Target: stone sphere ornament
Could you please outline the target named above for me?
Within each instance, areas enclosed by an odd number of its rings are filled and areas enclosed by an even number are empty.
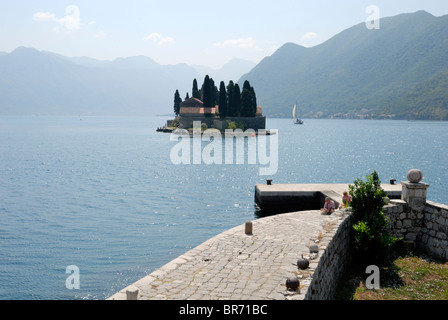
[[[296,277],[291,277],[286,279],[286,286],[288,290],[290,290],[297,291],[300,285],[300,282],[298,278]]]
[[[310,253],[318,253],[318,245],[314,244],[310,245],[309,249],[310,251]]]
[[[308,268],[309,264],[309,260],[305,258],[303,258],[303,253],[301,257],[301,258],[298,259],[297,264],[298,268],[303,270]]]
[[[423,176],[421,170],[416,169],[412,169],[408,171],[407,176],[408,181],[409,181],[413,183],[419,183],[423,178]]]

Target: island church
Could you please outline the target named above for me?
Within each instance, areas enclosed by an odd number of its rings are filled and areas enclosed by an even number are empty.
[[[219,112],[219,105],[209,108],[205,108],[203,102],[200,100],[194,97],[187,99],[180,104],[179,119],[179,128],[187,129],[193,127],[193,121],[199,121],[204,124],[205,123],[209,128],[213,127],[220,130],[224,130],[226,125],[232,121],[238,121],[245,122],[248,128],[256,130],[265,129],[266,118],[262,114],[262,107],[258,105],[255,117],[228,117],[221,119],[214,115]]]

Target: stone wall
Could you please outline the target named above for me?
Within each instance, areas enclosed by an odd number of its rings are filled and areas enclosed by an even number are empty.
[[[390,229],[393,236],[402,238],[404,242],[412,247],[420,250],[436,258],[443,260],[448,260],[448,206],[433,202],[428,201],[422,211],[413,211],[407,203],[403,201],[391,201],[385,208],[384,213],[388,216],[390,223]]]
[[[422,211],[417,211],[403,200],[391,200],[384,208],[384,213],[389,219],[391,233],[396,237],[400,237],[408,246],[419,249],[436,258],[443,260],[448,260],[448,205],[427,201]],[[323,239],[319,244],[319,256],[316,261],[317,265],[313,273],[311,282],[304,297],[305,300],[325,300],[332,299],[340,279],[350,261],[350,234],[351,216],[343,211],[334,213],[340,216],[338,224],[333,225],[331,229],[326,232]]]
[[[448,259],[448,206],[426,200],[426,190],[430,185],[418,182],[408,182],[403,182],[402,200],[392,200],[384,208],[384,212],[389,219],[390,225],[389,225],[392,235],[403,239],[404,243],[413,248],[416,248],[436,258],[447,261]]]
[[[333,214],[338,218],[338,222],[328,227],[321,241],[319,241],[319,249],[318,264],[314,271],[311,282],[304,297],[305,300],[325,300],[332,299],[338,286],[339,281],[351,260],[350,255],[350,232],[351,216],[345,210],[337,211]]]
[[[247,126],[247,128],[253,129],[253,130],[257,131],[261,129],[266,129],[266,117],[264,116],[258,116],[256,117],[227,117],[224,119],[215,119],[214,122],[214,126],[215,128],[220,130],[224,130],[227,124],[233,121],[237,122],[238,121],[245,122]]]
[[[423,212],[412,211],[409,205],[405,201],[399,200],[391,200],[384,208],[384,214],[388,217],[389,221],[389,225],[390,231],[393,236],[397,238],[401,238],[404,242],[414,242],[422,226]]]
[[[200,121],[202,125],[203,122],[204,123],[209,127],[213,126],[214,120],[214,116],[212,117],[198,116],[190,116],[182,115],[184,116],[179,116],[179,128],[187,129],[192,128],[193,128],[193,122],[196,121]]]
[[[245,122],[248,128],[252,129],[256,131],[262,129],[266,129],[266,117],[262,116],[252,117],[227,117],[224,119],[215,118],[213,115],[209,117],[196,115],[183,115],[179,117],[179,128],[185,128],[183,129],[193,128],[193,121],[199,121],[206,124],[210,128],[212,127],[220,130],[224,130],[227,124],[233,121],[238,121]]]
[[[388,217],[391,234],[395,237],[401,238],[406,246],[419,249],[436,258],[448,261],[448,206],[426,200],[426,191],[429,185],[418,181],[407,181],[402,183],[402,200],[391,200],[384,207],[384,214]],[[350,234],[351,216],[343,211],[333,213],[340,217],[339,222],[324,234],[324,238],[319,247],[318,265],[315,269],[304,299],[309,300],[321,300],[332,299],[340,279],[350,261]]]
[[[443,260],[448,261],[448,206],[446,205],[427,201],[424,211],[424,217],[422,227],[418,235],[416,244],[418,248],[425,250],[429,254]]]

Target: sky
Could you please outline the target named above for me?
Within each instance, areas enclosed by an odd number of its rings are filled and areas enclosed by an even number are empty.
[[[379,18],[425,10],[435,16],[448,15],[448,0],[341,0],[337,1],[307,0],[206,0],[174,1],[130,0],[124,1],[104,0],[0,0],[0,52],[10,52],[20,46],[30,47],[72,57],[85,56],[101,60],[111,60],[121,57],[144,55],[163,65],[183,63],[206,66],[217,69],[233,58],[245,59],[257,63],[274,52],[285,43],[291,42],[307,47],[318,45],[351,26],[364,22],[376,14]]]

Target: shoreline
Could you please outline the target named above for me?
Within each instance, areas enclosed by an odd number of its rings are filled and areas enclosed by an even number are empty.
[[[213,237],[111,296],[107,300],[327,300],[333,298],[340,280],[351,260],[350,240],[351,210],[338,209],[328,216],[316,208],[302,211],[292,211],[260,218],[232,228]],[[448,259],[447,243],[439,240],[446,234],[442,231],[448,222],[448,205],[427,201],[426,190],[430,185],[416,181],[415,173],[419,170],[413,169],[408,172],[408,178],[412,181],[403,181],[398,185],[387,185],[390,197],[396,198],[400,192],[400,199],[386,199],[383,209],[390,223],[389,230],[394,237],[400,238],[403,246],[422,249],[436,258]],[[314,192],[321,193],[335,200],[342,195],[344,184],[294,185],[268,185],[255,185],[259,190],[261,186],[273,197],[283,200],[285,194],[289,196],[298,192],[292,200],[297,201],[297,196]]]
[[[106,300],[127,300],[134,294],[133,300],[297,300],[304,300],[311,284],[314,272],[331,236],[343,219],[343,212],[329,216],[320,215],[320,211],[312,211],[293,212],[261,218],[252,221],[253,230],[250,234],[246,233],[246,224],[239,225],[223,232],[209,239],[166,264],[145,277],[133,283],[111,296]],[[300,274],[300,290],[288,290],[285,284],[287,279]],[[299,270],[296,263],[301,254],[310,258],[310,266],[305,270]],[[310,253],[309,247],[316,242],[319,246],[319,254]],[[300,233],[294,232],[301,229]]]
[[[265,216],[227,230],[209,239],[166,264],[145,277],[128,286],[111,296],[106,300],[254,300],[304,300],[316,298],[316,289],[324,286],[330,294],[340,273],[332,266],[322,265],[330,258],[346,249],[345,243],[347,239],[344,231],[340,232],[342,226],[346,224],[350,215],[347,210],[337,210],[331,215],[322,215],[319,210],[293,211]],[[323,184],[309,185],[301,185],[300,191],[314,189],[332,193],[334,200],[339,199],[348,184]],[[287,279],[299,277],[300,285],[298,290],[290,290],[286,285]],[[329,275],[325,283],[315,283],[315,273],[324,270]],[[298,269],[297,262],[301,256],[309,258],[309,267],[305,269]],[[318,245],[318,252],[311,250],[312,245]],[[278,185],[270,185],[266,188],[274,188]],[[338,239],[334,245],[336,234]],[[322,290],[318,290],[320,298]],[[256,184],[256,189],[262,187]],[[283,188],[288,185],[279,185]]]
[[[232,129],[221,130],[210,128],[203,130],[202,129],[200,135],[209,135],[211,136],[219,133],[223,136],[237,137],[241,136],[245,136],[250,137],[248,136],[269,135],[273,135],[277,133],[269,129],[255,130],[250,128],[245,130],[239,129],[234,130]],[[188,135],[192,136],[199,133],[192,129],[185,129],[169,127],[161,127],[156,129],[156,132],[169,133],[180,135],[186,135],[184,131],[188,131]]]

